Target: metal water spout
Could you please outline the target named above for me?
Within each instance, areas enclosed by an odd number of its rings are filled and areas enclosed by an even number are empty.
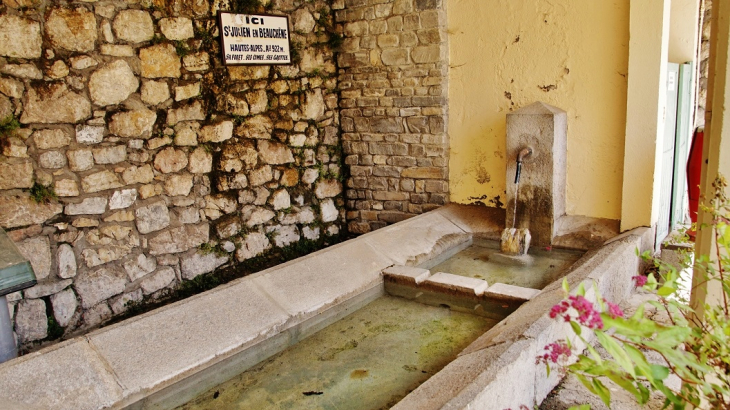
[[[531,156],[533,152],[532,147],[524,147],[518,154],[516,162],[516,171],[514,184],[518,184],[520,179],[521,173],[522,164],[523,160]]]

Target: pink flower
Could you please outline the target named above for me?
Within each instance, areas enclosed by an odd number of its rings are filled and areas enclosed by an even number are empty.
[[[577,321],[582,325],[592,329],[603,329],[603,323],[600,317],[600,313],[594,308],[593,304],[582,296],[578,295],[576,296],[570,296],[571,305],[578,313]]]
[[[608,313],[611,318],[614,319],[618,317],[624,317],[624,313],[618,305],[612,303],[607,301],[604,298],[604,300],[608,306]]]
[[[552,307],[549,314],[551,318],[555,318],[560,315],[563,315],[567,310],[569,308],[569,304],[565,300],[560,303]]]
[[[565,341],[561,340],[560,341],[554,342],[547,345],[544,349],[547,352],[541,356],[537,357],[536,363],[544,363],[551,362],[556,364],[562,359],[566,359],[572,354],[571,350],[568,346]]]
[[[636,288],[637,287],[643,287],[647,282],[647,277],[642,275],[636,275],[638,276],[633,276],[632,279],[634,280]]]
[[[599,312],[594,308],[593,304],[582,296],[579,295],[575,296],[569,296],[569,298],[552,307],[549,314],[550,318],[555,318],[559,316],[563,317],[566,322],[569,322],[574,319],[568,311],[569,308],[573,308],[577,312],[577,316],[575,319],[582,325],[592,329],[603,329],[603,324]]]

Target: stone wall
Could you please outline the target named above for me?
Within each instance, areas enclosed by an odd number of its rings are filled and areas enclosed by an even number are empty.
[[[702,0],[700,3],[700,20],[701,40],[699,54],[699,73],[698,88],[695,115],[695,128],[704,128],[705,122],[705,117],[707,94],[709,63],[710,40],[712,9],[712,0]]]
[[[448,63],[445,27],[446,21],[445,3],[441,0],[346,0],[335,13],[345,38],[338,57],[342,138],[345,160],[350,172],[347,182],[347,216],[349,231],[363,233],[432,209],[448,202],[448,143],[445,129]]]
[[[340,175],[340,138],[336,67],[329,41],[332,18],[329,1],[273,0],[257,11],[290,16],[293,48],[299,61],[289,66],[222,66],[215,14],[234,6],[220,0],[93,1],[4,0],[0,10],[0,119],[2,123],[2,155],[0,159],[0,222],[33,265],[39,284],[8,297],[18,339],[23,345],[49,337],[48,323],[60,326],[68,334],[97,326],[144,298],[153,299],[199,275],[255,257],[270,249],[338,234],[345,220]],[[425,168],[412,168],[418,177],[445,168],[431,168],[439,144],[415,145],[407,146]],[[411,128],[441,129],[440,136],[443,126],[434,110],[401,108],[414,115]],[[412,74],[397,72],[399,78],[422,76],[419,87],[430,78],[428,67],[440,75],[440,67],[428,63]],[[443,202],[445,188],[423,196],[423,202]],[[421,98],[425,107],[441,95]],[[393,142],[392,149],[400,153],[405,142]]]

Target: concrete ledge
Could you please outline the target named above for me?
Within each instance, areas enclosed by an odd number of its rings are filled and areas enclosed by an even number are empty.
[[[418,285],[430,277],[430,272],[428,269],[406,266],[393,266],[383,270],[382,272],[385,278],[398,283]]]
[[[445,293],[453,292],[460,293],[464,293],[468,295],[482,296],[489,286],[487,282],[480,279],[456,275],[442,272],[438,272],[427,279],[423,284],[423,285],[427,287],[443,289]]]
[[[13,360],[0,365],[0,395],[15,402],[16,407],[26,403],[36,408],[49,409],[68,409],[89,410],[109,407],[123,398],[123,392],[112,370],[106,366],[105,361],[90,345],[85,338],[77,338]]]

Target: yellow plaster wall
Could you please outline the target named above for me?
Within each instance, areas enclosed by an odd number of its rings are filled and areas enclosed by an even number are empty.
[[[552,2],[532,0],[448,0],[447,9],[450,56],[449,86],[450,189],[452,201],[460,203],[482,202],[493,205],[503,203],[505,188],[505,116],[510,111],[539,100],[561,108],[568,112],[568,151],[567,214],[620,219],[625,130],[629,29],[629,0],[605,1],[558,0]]]
[[[668,58],[669,62],[677,63],[681,64],[695,59],[698,36],[697,30],[699,14],[699,0],[672,0],[670,11],[670,24],[669,41]]]

